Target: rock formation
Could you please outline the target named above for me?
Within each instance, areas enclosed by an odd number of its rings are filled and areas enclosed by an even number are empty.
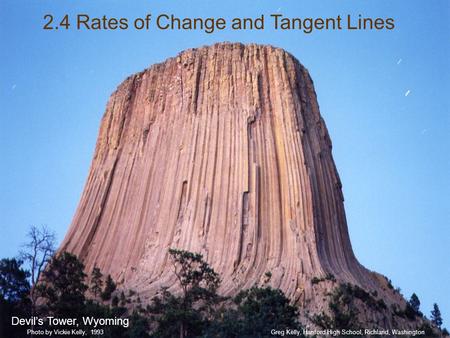
[[[221,294],[230,295],[264,280],[266,272],[271,271],[270,284],[282,290],[305,310],[318,311],[324,307],[324,292],[332,287],[333,281],[311,284],[312,278],[333,275],[337,282],[348,282],[376,292],[388,305],[404,301],[388,289],[385,278],[364,268],[356,260],[349,240],[340,181],[332,156],[330,138],[320,113],[312,81],[306,69],[291,55],[283,50],[269,46],[222,43],[207,47],[191,49],[126,79],[111,96],[102,120],[94,156],[85,188],[71,226],[60,249],[75,253],[83,260],[89,272],[95,264],[118,281],[120,286],[133,289],[147,302],[162,286],[174,285],[174,276],[167,252],[168,248],[178,248],[201,253],[222,277]]]

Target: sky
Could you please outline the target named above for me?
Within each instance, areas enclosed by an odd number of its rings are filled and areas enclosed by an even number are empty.
[[[126,0],[50,1],[0,0],[0,257],[15,257],[31,225],[45,225],[56,231],[58,240],[62,240],[74,214],[89,170],[101,118],[109,95],[128,76],[176,54],[184,49],[224,41],[256,42],[282,47],[299,59],[313,77],[321,111],[333,142],[333,155],[342,180],[349,231],[354,251],[362,264],[389,277],[407,298],[415,291],[422,302],[422,311],[428,316],[434,302],[439,303],[445,326],[450,327],[450,266],[449,262],[450,232],[450,5],[447,0],[424,1],[416,0],[247,0],[214,2],[203,0],[179,1]],[[320,17],[353,16],[394,18],[396,27],[387,31],[315,31],[308,35],[300,31],[279,31],[267,25],[264,30],[242,31],[225,30],[208,34],[203,31],[160,31],[151,26],[149,30],[77,30],[74,19],[77,14],[128,18],[145,17],[147,13],[158,14],[167,13],[182,17],[255,17],[277,13],[292,17]],[[43,30],[46,13],[60,20],[67,14],[72,25],[69,29]]]

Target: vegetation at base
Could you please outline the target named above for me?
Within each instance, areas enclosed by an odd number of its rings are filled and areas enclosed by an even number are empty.
[[[90,290],[95,299],[96,298],[101,295],[103,286],[103,281],[102,279],[103,275],[98,267],[94,267],[91,273],[91,277],[90,282],[91,285]]]
[[[116,285],[111,276],[109,275],[108,275],[105,283],[105,287],[102,293],[101,294],[101,298],[103,301],[107,301],[111,299],[112,292],[113,293],[116,289]]]
[[[324,281],[329,281],[336,282],[336,279],[334,275],[330,273],[327,273],[325,277],[313,277],[311,280],[311,284],[317,284]]]
[[[355,304],[354,290],[352,285],[348,284],[341,284],[337,287],[336,287],[330,295],[329,306],[329,314],[322,312],[313,316],[312,320],[315,324],[324,329],[345,329],[352,330],[361,328],[362,326],[358,319],[359,312]],[[358,296],[359,292],[357,292]]]
[[[40,317],[53,316],[57,318],[77,318],[79,324],[77,328],[86,329],[88,337],[91,337],[90,327],[83,327],[82,317],[106,318],[125,317],[130,319],[130,327],[112,326],[104,327],[104,337],[146,337],[149,327],[146,319],[135,312],[129,313],[128,308],[108,304],[104,304],[94,299],[85,298],[89,286],[85,283],[86,277],[83,265],[76,256],[69,253],[63,252],[53,257],[48,264],[35,288],[35,293],[38,304],[34,310],[36,315]],[[29,296],[30,283],[27,279],[29,274],[21,268],[21,262],[13,259],[2,259],[0,263],[0,284],[2,321],[5,320],[0,337],[27,337],[26,326],[10,326],[11,315],[25,318],[30,317],[32,311]],[[91,284],[90,290],[101,284],[97,280],[96,284]],[[46,324],[34,329],[46,329]],[[100,291],[105,292],[106,287]]]
[[[281,330],[284,328],[296,329],[301,330],[301,325],[298,320],[299,315],[298,310],[295,306],[290,305],[289,301],[281,290],[268,287],[261,288],[259,287],[253,287],[239,293],[234,297],[233,301],[236,307],[228,310],[225,314],[227,318],[234,318],[234,320],[228,323],[224,321],[220,322],[222,326],[222,336],[231,337],[249,337],[254,336],[254,332],[263,335],[269,333],[271,329]]]
[[[445,328],[441,329],[441,328],[436,326],[436,324],[432,321],[430,322],[435,325],[431,326],[429,322],[423,322],[419,329],[420,330],[424,331],[424,336],[427,337],[440,337],[438,338],[444,337],[448,337],[449,333],[447,329]]]
[[[107,318],[127,318],[130,322],[129,327],[115,326],[102,327],[104,337],[218,337],[271,337],[271,330],[297,329],[302,332],[298,308],[292,305],[282,291],[268,286],[272,273],[266,272],[263,286],[255,286],[240,292],[234,297],[222,297],[218,293],[221,281],[219,275],[210,267],[201,254],[175,249],[169,249],[169,256],[172,262],[176,285],[171,285],[177,294],[165,286],[152,300],[151,304],[144,308],[139,294],[132,290],[119,289],[110,275],[106,276],[95,266],[87,277],[83,263],[73,254],[66,252],[48,255],[53,249],[52,236],[49,231],[35,228],[30,234],[31,244],[25,247],[38,252],[21,253],[25,260],[14,258],[0,260],[0,337],[26,337],[27,326],[10,326],[11,315],[23,318],[53,316],[59,318],[77,318],[81,329],[85,329],[88,337],[92,336],[89,325],[85,327],[80,317]],[[359,319],[361,305],[375,312],[386,312],[412,321],[423,316],[420,310],[420,301],[416,294],[412,295],[403,310],[393,305],[389,310],[383,300],[379,299],[376,291],[368,292],[358,286],[347,283],[339,284],[329,295],[329,309],[311,318],[318,327],[329,329],[357,329],[368,326],[360,324]],[[418,329],[425,331],[426,336],[436,336],[438,328],[444,336],[449,334],[446,329],[441,329],[442,318],[438,305],[434,304],[430,322],[424,320]],[[335,276],[328,274],[324,277],[311,279],[311,283],[316,284],[326,280],[336,282]],[[44,247],[35,246],[46,238]],[[33,327],[37,329],[46,329],[45,325]],[[29,269],[35,269],[34,278]],[[32,262],[32,256],[40,263]]]
[[[414,292],[411,296],[404,309],[400,309],[397,305],[391,305],[391,309],[393,314],[396,316],[407,319],[411,321],[415,321],[418,317],[422,318],[423,314],[420,310],[420,301],[418,297]]]
[[[410,299],[406,304],[405,309],[401,310],[400,310],[396,308],[394,309],[394,313],[399,316],[402,317],[406,318],[411,321],[416,320],[417,317],[423,317],[423,315],[421,311],[420,310],[420,301],[418,297],[415,293],[413,293],[410,298]]]
[[[39,313],[50,314],[54,316],[63,318],[73,316],[77,317],[83,314],[85,302],[85,293],[89,287],[84,282],[86,276],[83,265],[76,256],[67,252],[64,252],[52,258],[47,269],[42,272],[42,280],[37,284],[36,289],[38,296],[44,303],[38,307]]]
[[[153,298],[153,303],[149,309],[157,323],[157,328],[155,331],[155,336],[160,337],[170,337],[177,336],[181,337],[192,336],[200,336],[207,327],[213,316],[216,307],[222,299],[217,294],[217,289],[220,284],[220,279],[218,275],[203,259],[202,255],[180,250],[170,249],[169,252],[174,269],[177,281],[182,291],[179,296],[174,295],[165,288],[161,289],[161,294]]]
[[[377,311],[385,310],[387,307],[384,300],[375,298],[372,294],[363,289],[357,285],[353,285],[349,283],[339,284],[339,286],[335,288],[331,294],[329,305],[330,309],[334,315],[335,321],[333,327],[338,328],[346,328],[353,329],[356,327],[352,324],[357,324],[355,321],[358,314],[357,307],[355,301],[359,300],[371,309]]]
[[[310,319],[319,327],[325,329],[340,329],[357,330],[362,328],[366,328],[372,323],[360,323],[359,318],[360,310],[363,306],[386,315],[386,311],[389,311],[384,301],[376,298],[377,294],[376,292],[369,293],[363,289],[356,285],[346,283],[344,284],[339,284],[329,295],[328,311],[316,314]],[[423,314],[420,310],[420,300],[414,292],[410,299],[406,304],[405,308],[401,309],[396,305],[392,304],[390,310],[393,317],[397,316],[414,322],[418,317],[423,318]],[[448,331],[445,328],[441,330],[442,318],[438,307],[436,303],[431,314],[431,324],[424,320],[417,329],[424,331],[426,337],[435,337],[448,335]]]
[[[220,285],[219,275],[204,261],[202,255],[181,250],[169,249],[170,254],[178,284],[182,291],[180,295],[174,295],[166,288],[162,289],[160,295],[154,297],[152,305],[148,307],[148,311],[153,314],[152,318],[156,324],[154,332],[154,337],[256,337],[270,337],[270,329],[283,329],[288,328],[297,329],[301,328],[298,318],[298,312],[297,308],[289,304],[289,300],[281,290],[268,287],[254,287],[242,291],[232,299],[225,298],[217,294],[217,290]]]
[[[89,277],[85,274],[82,262],[73,254],[66,252],[59,253],[51,258],[42,272],[38,282],[34,287],[34,295],[37,301],[35,308],[31,309],[29,272],[22,267],[22,261],[15,259],[4,259],[0,261],[0,286],[2,322],[0,337],[27,337],[26,330],[28,326],[10,326],[10,316],[30,317],[32,312],[39,317],[53,316],[59,318],[77,318],[80,325],[77,329],[85,329],[88,337],[92,336],[89,326],[83,326],[81,317],[108,318],[130,318],[130,327],[115,326],[101,327],[104,331],[103,337],[175,337],[270,337],[270,329],[302,329],[298,319],[298,309],[292,305],[281,290],[265,287],[254,287],[242,291],[234,298],[221,297],[217,292],[220,282],[220,277],[203,259],[202,255],[180,250],[170,249],[169,254],[173,262],[175,275],[182,292],[174,295],[165,287],[146,309],[142,307],[139,295],[131,290],[118,292],[111,276],[104,277],[99,268],[95,267]],[[35,329],[52,329],[46,323],[42,326],[36,326]]]
[[[22,329],[16,326],[10,326],[10,318],[9,314],[13,314],[17,316],[27,317],[31,315],[31,302],[29,298],[30,286],[28,279],[30,275],[28,271],[24,270],[22,267],[23,262],[14,258],[10,259],[7,258],[0,260],[0,337],[19,337],[21,333]]]

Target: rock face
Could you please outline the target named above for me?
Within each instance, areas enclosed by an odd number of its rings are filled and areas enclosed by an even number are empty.
[[[269,46],[222,43],[197,49],[191,49],[126,79],[111,96],[104,114],[88,179],[72,224],[60,249],[79,254],[90,272],[95,264],[118,281],[121,287],[131,288],[148,300],[160,287],[174,285],[174,276],[167,252],[168,248],[178,248],[201,253],[222,277],[221,294],[231,295],[264,280],[266,271],[273,273],[268,284],[282,289],[294,301],[305,308],[319,311],[324,303],[322,290],[331,288],[332,281],[312,286],[312,278],[333,274],[338,282],[349,282],[377,292],[389,303],[401,301],[386,289],[385,279],[361,266],[354,256],[349,239],[340,182],[331,153],[331,142],[324,122],[320,114],[312,81],[306,69],[291,55],[280,49]]]

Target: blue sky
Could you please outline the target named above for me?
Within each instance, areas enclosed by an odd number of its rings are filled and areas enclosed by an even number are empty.
[[[1,0],[0,5],[0,159],[0,257],[15,256],[30,224],[45,224],[57,232],[59,241],[63,238],[76,208],[88,172],[100,121],[108,97],[119,83],[128,76],[187,48],[222,41],[258,42],[283,47],[297,57],[309,70],[314,81],[322,114],[332,136],[334,157],[342,180],[351,240],[357,257],[367,267],[387,275],[406,297],[416,291],[422,302],[422,310],[428,315],[433,302],[438,302],[444,317],[444,325],[450,326],[449,268],[450,228],[450,75],[450,6],[448,1],[294,0],[248,0],[217,2],[193,0],[143,1],[67,1],[35,1]],[[294,17],[323,17],[345,15],[395,18],[396,28],[391,31],[317,31],[307,35],[298,31],[276,31],[268,27],[263,31],[222,31],[207,35],[202,31],[111,31],[43,30],[43,16],[49,13],[60,19],[66,13],[71,18],[82,12],[90,15],[133,18],[153,14],[170,13],[182,17],[223,17],[228,18],[276,13]]]

